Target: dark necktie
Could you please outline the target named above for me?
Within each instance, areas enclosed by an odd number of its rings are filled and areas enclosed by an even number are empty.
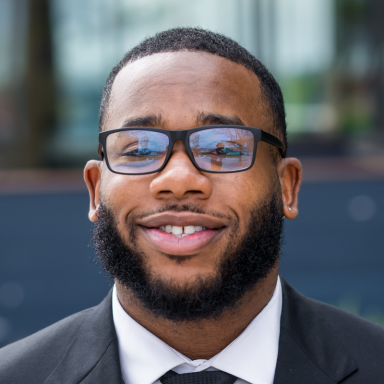
[[[234,384],[237,378],[237,377],[221,371],[205,371],[194,373],[178,374],[173,371],[169,371],[159,379],[162,384]]]

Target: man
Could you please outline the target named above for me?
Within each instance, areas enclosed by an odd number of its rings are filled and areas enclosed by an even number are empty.
[[[123,383],[127,384],[180,383],[250,383],[254,384],[325,383],[383,383],[384,329],[327,305],[305,298],[291,288],[278,274],[278,260],[285,218],[294,219],[298,214],[298,196],[301,180],[301,165],[297,159],[285,157],[287,142],[283,99],[279,86],[262,64],[238,44],[223,36],[199,29],[181,28],[164,32],[144,41],[129,52],[112,71],[104,88],[100,111],[100,161],[88,161],[84,174],[90,196],[89,219],[95,223],[94,242],[101,264],[115,282],[114,288],[100,305],[69,317],[34,335],[4,348],[0,353],[0,383]]]

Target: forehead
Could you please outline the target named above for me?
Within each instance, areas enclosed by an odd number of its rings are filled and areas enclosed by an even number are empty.
[[[221,57],[207,53],[195,52],[172,52],[150,55],[128,64],[117,75],[113,85],[104,126],[106,130],[121,127],[125,120],[150,115],[161,115],[166,129],[187,129],[193,127],[193,122],[199,114],[214,114],[239,117],[245,125],[254,126],[268,130],[271,119],[261,94],[259,79],[255,74],[243,66]]]

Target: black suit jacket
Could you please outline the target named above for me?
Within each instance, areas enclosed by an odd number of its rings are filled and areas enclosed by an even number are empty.
[[[325,304],[307,298],[298,293],[282,279],[283,303],[278,357],[274,384],[384,384],[384,328]],[[122,383],[117,340],[112,317],[111,291],[100,305],[71,316],[27,338],[0,349],[0,384],[115,384]]]

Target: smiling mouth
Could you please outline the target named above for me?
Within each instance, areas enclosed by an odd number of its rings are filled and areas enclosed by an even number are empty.
[[[210,246],[221,238],[224,233],[229,223],[229,219],[226,217],[221,218],[210,215],[191,212],[176,212],[168,211],[151,215],[137,220],[138,227],[146,242],[149,246],[164,254],[178,256],[189,256],[200,252],[206,247]]]
[[[189,236],[195,233],[196,232],[201,232],[206,230],[206,228],[201,226],[194,226],[190,225],[188,226],[184,226],[164,225],[166,226],[161,226],[157,229],[159,229],[165,232],[173,235],[179,238],[181,238]]]
[[[217,239],[223,232],[223,228],[214,229],[195,225],[179,226],[165,225],[158,227],[147,227],[141,226],[142,233],[152,246],[164,254],[178,256],[189,256],[197,253]]]

